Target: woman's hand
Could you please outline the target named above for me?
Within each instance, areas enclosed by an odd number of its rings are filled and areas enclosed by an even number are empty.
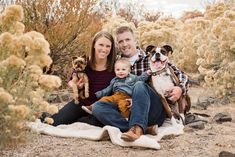
[[[82,88],[84,84],[83,82],[83,78],[80,78],[77,82],[76,84],[78,88]],[[71,80],[68,82],[68,86],[72,88],[73,84],[73,80]]]
[[[131,110],[132,104],[132,99],[130,98],[131,99],[127,99],[125,100],[129,102],[127,106],[126,107],[130,110]]]
[[[73,83],[71,79],[68,83],[68,86],[72,88]]]
[[[77,84],[78,88],[81,89],[84,85],[84,80],[83,82],[84,78],[83,77],[79,79],[76,84]]]

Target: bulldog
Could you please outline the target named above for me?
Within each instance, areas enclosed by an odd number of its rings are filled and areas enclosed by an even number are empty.
[[[171,119],[172,123],[176,123],[176,121],[172,118],[176,118],[180,120],[184,125],[184,113],[185,115],[187,111],[189,111],[191,104],[190,98],[187,93],[185,96],[181,95],[181,97],[176,101],[178,102],[172,102],[169,98],[169,97],[172,87],[176,86],[180,83],[178,78],[175,74],[173,69],[170,67],[168,63],[169,63],[168,54],[173,52],[172,48],[168,45],[164,45],[163,47],[155,47],[151,45],[149,46],[148,47],[148,54],[150,58],[151,81],[151,85],[160,96],[165,110],[169,118]]]

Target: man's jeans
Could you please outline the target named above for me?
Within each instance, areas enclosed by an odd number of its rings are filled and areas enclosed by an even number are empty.
[[[129,131],[127,130],[136,124],[142,127],[145,132],[147,128],[147,127],[156,124],[158,124],[158,126],[161,126],[164,121],[165,117],[165,112],[159,96],[158,96],[154,90],[145,83],[140,81],[138,81],[135,85],[133,90],[132,97],[132,101],[131,114],[128,122],[121,114],[117,106],[117,105],[111,103],[99,101],[94,104],[93,108],[92,113],[99,121],[105,125],[109,125],[114,126],[118,128],[123,132]]]

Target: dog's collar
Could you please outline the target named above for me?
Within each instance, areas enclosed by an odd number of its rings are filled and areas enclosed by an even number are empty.
[[[163,72],[167,72],[166,68],[163,69],[159,71],[153,72],[152,73],[153,77],[154,76],[162,74]]]
[[[74,69],[74,72],[77,73],[82,73],[86,71],[83,70],[79,70],[81,71]]]
[[[166,67],[159,71],[158,71],[153,72],[152,70],[152,75],[154,76],[162,74],[163,72],[167,72],[168,65],[166,65]]]

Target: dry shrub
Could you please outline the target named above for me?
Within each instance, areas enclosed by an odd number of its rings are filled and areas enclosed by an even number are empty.
[[[235,98],[235,45],[234,47],[235,39],[235,22],[234,24],[235,18],[235,3],[230,3],[226,4],[222,3],[217,3],[219,4],[209,6],[206,8],[205,15],[205,20],[209,21],[210,25],[204,30],[207,37],[205,42],[201,41],[197,51],[199,57],[197,61],[198,69],[200,73],[205,79],[205,86],[213,86],[217,88],[215,92],[217,96],[221,97],[228,96],[231,98]],[[204,36],[200,36],[201,40]]]
[[[164,44],[169,44],[173,46],[174,46],[173,44],[176,39],[175,32],[176,28],[175,27],[177,23],[178,22],[174,19],[170,17],[165,17],[167,18],[158,19],[157,21],[153,22],[144,21],[139,23],[138,28],[137,28],[140,33],[140,39],[141,47],[145,48],[146,47],[151,44],[151,45],[160,46]]]
[[[50,108],[48,103],[44,99],[48,91],[58,88],[61,84],[60,78],[56,76],[43,74],[43,67],[49,67],[52,62],[52,60],[49,55],[50,52],[49,45],[42,34],[34,31],[24,33],[24,24],[20,22],[23,20],[23,10],[21,6],[17,5],[7,6],[4,12],[0,16],[0,26],[1,30],[0,39],[0,140],[0,148],[9,144],[12,144],[25,139],[27,131],[25,122],[34,120],[40,116],[41,111],[46,111]]]
[[[50,55],[53,61],[53,63],[49,69],[48,68],[48,73],[57,75],[61,77],[64,83],[66,78],[67,68],[71,68],[72,57],[84,54],[89,52],[92,38],[96,32],[101,29],[101,23],[100,16],[95,12],[91,11],[92,7],[96,4],[96,0],[63,0],[59,1],[51,0],[45,0],[41,1],[35,0],[25,1],[21,0],[17,0],[17,4],[22,5],[25,15],[24,22],[26,31],[30,31],[34,30],[43,34],[49,43],[51,52]]]

